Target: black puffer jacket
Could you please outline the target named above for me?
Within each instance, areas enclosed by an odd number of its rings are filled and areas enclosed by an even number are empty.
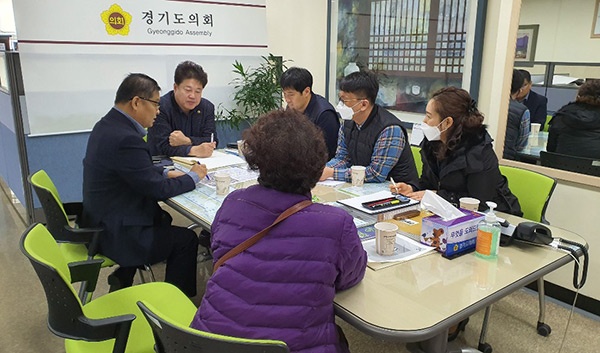
[[[573,102],[566,105],[556,112],[550,123],[549,133],[547,145],[547,151],[576,156],[590,158],[600,158],[600,107],[586,104]]]
[[[507,179],[500,172],[497,157],[492,146],[492,139],[483,126],[480,130],[470,133],[464,132],[460,143],[444,160],[438,161],[433,153],[434,146],[442,142],[430,142],[425,139],[422,144],[421,154],[423,162],[423,170],[420,182],[420,189],[437,190],[437,194],[453,204],[458,204],[461,197],[473,197],[480,200],[480,210],[487,210],[486,201],[494,201],[497,205],[497,210],[503,212],[521,216],[522,212],[518,200],[511,192],[508,186]]]

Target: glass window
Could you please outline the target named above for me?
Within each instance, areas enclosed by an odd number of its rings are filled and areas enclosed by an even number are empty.
[[[429,96],[436,90],[449,85],[462,86],[462,75],[464,71],[468,16],[468,0],[416,0],[412,1],[390,0],[341,0],[338,5],[337,62],[336,78],[338,81],[346,74],[358,68],[366,68],[377,73],[380,81],[380,89],[377,104],[396,110],[423,113]]]

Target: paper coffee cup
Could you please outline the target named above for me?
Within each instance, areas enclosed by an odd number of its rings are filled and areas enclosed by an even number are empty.
[[[374,225],[376,236],[376,250],[377,254],[384,256],[390,256],[394,254],[396,238],[396,234],[398,229],[398,226],[392,223],[386,222],[379,222]]]
[[[531,123],[531,133],[532,135],[536,135],[540,132],[541,124],[539,123]]]
[[[351,169],[352,182],[352,186],[362,186],[364,183],[365,176],[365,172],[366,168],[363,166],[352,166]]]
[[[241,157],[243,157],[243,146],[244,140],[237,140],[238,155]]]
[[[227,174],[222,172],[218,172],[214,174],[214,177],[216,185],[216,191],[217,195],[227,195],[229,191],[229,190],[231,179],[230,175]]]
[[[469,197],[464,197],[459,199],[460,207],[461,208],[466,209],[472,211],[478,211],[480,201],[477,199]]]

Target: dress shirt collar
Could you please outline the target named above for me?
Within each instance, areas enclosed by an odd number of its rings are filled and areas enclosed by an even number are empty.
[[[133,123],[135,128],[139,134],[143,137],[147,135],[147,130],[138,122],[126,113],[120,109],[115,106],[113,108],[122,114],[129,120]]]

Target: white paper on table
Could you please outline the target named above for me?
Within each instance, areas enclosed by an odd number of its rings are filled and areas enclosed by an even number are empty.
[[[176,159],[185,160],[191,163],[195,163],[198,162],[206,165],[208,170],[212,169],[229,166],[241,164],[246,163],[245,160],[235,155],[218,151],[213,151],[211,157],[204,158],[196,157],[178,157]]]
[[[332,178],[327,178],[326,180],[322,181],[320,181],[317,183],[318,185],[327,186],[333,187],[345,184],[345,181],[337,181]]]
[[[436,249],[434,248],[420,243],[401,234],[397,233],[394,250],[394,254],[390,256],[384,256],[377,254],[376,247],[376,239],[371,239],[363,242],[362,244],[364,249],[367,253],[369,263],[370,262],[400,262],[409,260],[426,254]]]

